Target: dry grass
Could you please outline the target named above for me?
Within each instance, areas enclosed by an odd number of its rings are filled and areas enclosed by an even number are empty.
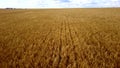
[[[107,9],[59,9],[39,10],[0,10],[0,68],[120,68],[120,9],[112,9],[105,8]]]

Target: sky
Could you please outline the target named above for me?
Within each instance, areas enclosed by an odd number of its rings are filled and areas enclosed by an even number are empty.
[[[0,0],[0,8],[83,8],[98,7],[120,7],[120,0]]]

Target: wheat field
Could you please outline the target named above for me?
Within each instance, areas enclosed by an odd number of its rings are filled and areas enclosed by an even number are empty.
[[[0,68],[120,68],[120,9],[118,8],[93,8],[95,9],[86,8],[76,9],[78,8],[74,9],[24,9],[8,10],[0,10]]]

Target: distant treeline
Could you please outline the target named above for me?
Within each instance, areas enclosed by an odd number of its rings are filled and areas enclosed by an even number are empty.
[[[3,9],[8,9],[12,10],[17,9],[27,9],[25,8],[5,8]]]
[[[4,8],[7,9],[17,9],[15,8]]]

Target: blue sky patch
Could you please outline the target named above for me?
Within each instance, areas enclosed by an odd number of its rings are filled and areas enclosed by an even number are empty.
[[[59,0],[62,2],[70,2],[70,0]]]

